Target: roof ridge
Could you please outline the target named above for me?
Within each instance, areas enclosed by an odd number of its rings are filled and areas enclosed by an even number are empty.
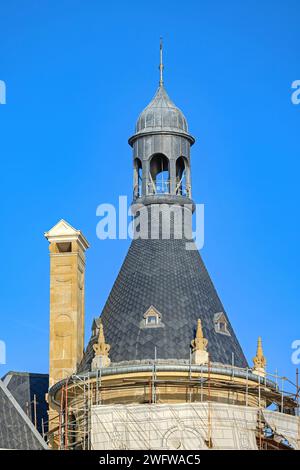
[[[49,376],[49,374],[45,373],[40,373],[21,371],[8,371],[8,372],[4,374],[0,380],[4,381],[5,378],[9,375],[25,376],[40,377],[38,376],[45,377]]]

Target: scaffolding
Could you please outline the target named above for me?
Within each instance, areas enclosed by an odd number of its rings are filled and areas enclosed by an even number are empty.
[[[73,450],[80,449],[87,450],[92,448],[92,411],[95,406],[110,405],[114,406],[117,414],[121,403],[108,397],[126,390],[129,396],[134,397],[135,389],[144,390],[145,399],[139,405],[156,405],[164,404],[172,407],[167,398],[160,400],[166,390],[185,390],[185,398],[184,402],[193,406],[195,413],[197,403],[207,403],[207,415],[205,419],[198,414],[198,422],[202,421],[202,426],[205,431],[204,442],[208,448],[214,448],[213,436],[214,422],[213,408],[219,394],[226,391],[228,397],[227,406],[235,405],[237,410],[239,406],[251,409],[256,409],[257,417],[257,423],[256,432],[258,449],[273,448],[271,443],[270,434],[274,433],[266,421],[264,414],[266,407],[272,406],[277,412],[297,416],[300,422],[298,375],[295,384],[284,377],[268,373],[263,377],[258,376],[256,382],[248,378],[252,370],[248,368],[242,369],[232,366],[231,376],[225,378],[212,373],[210,360],[205,372],[203,366],[196,375],[190,363],[186,375],[179,377],[165,377],[158,373],[157,363],[154,359],[150,373],[144,377],[134,376],[108,381],[102,380],[103,369],[81,375],[73,375],[61,383],[58,416],[52,419],[58,421],[58,426],[51,426],[51,422],[48,423],[49,432],[44,435],[48,442],[56,443],[55,447],[61,450]],[[149,440],[144,435],[139,437],[144,441],[144,448],[151,448],[149,443],[151,428],[150,423],[148,428]],[[129,428],[133,426],[134,417],[130,416],[130,408],[126,412]],[[245,381],[237,381],[237,370],[244,370]],[[275,449],[283,445],[279,439],[274,443]],[[134,403],[139,406],[133,397],[131,401],[124,402],[128,405]],[[300,442],[300,424],[298,423],[298,442]],[[271,380],[274,385],[271,389],[269,384]],[[118,434],[117,428],[113,433]]]

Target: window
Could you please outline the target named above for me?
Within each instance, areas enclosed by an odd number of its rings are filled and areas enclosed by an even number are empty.
[[[185,157],[180,156],[176,161],[176,186],[175,190],[177,195],[183,195],[181,196],[191,197],[190,176],[189,166],[188,161]]]
[[[159,311],[153,306],[150,306],[143,316],[143,320],[141,322],[140,327],[143,328],[153,328],[162,327],[164,326],[162,322],[161,321],[161,315]]]
[[[99,334],[99,330],[100,320],[99,318],[94,318],[92,325],[92,336],[97,336]]]
[[[169,165],[169,161],[167,157],[162,154],[155,154],[151,159],[150,163],[150,167],[148,189],[148,194],[165,194],[170,192],[170,184]]]
[[[214,315],[214,320],[215,332],[229,336],[230,336],[230,333],[228,329],[228,323],[224,313],[223,312],[219,312]]]
[[[57,248],[57,250],[59,253],[72,252],[72,246],[71,242],[61,242],[56,244]]]

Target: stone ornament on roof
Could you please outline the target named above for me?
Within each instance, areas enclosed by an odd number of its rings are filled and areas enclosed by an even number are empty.
[[[206,346],[207,348],[208,341],[203,335],[201,320],[199,319],[198,318],[197,325],[195,340],[194,338],[191,343],[192,349],[193,352],[198,351],[206,351]]]
[[[192,353],[192,363],[200,365],[208,362],[208,353],[206,350],[208,343],[208,339],[204,338],[201,321],[202,320],[198,319],[197,324],[196,334],[194,339],[191,341]]]
[[[253,373],[257,375],[264,376],[265,376],[266,360],[266,359],[263,353],[262,342],[262,340],[260,336],[258,338],[256,355],[253,359],[254,368],[253,369]]]
[[[111,361],[109,357],[110,345],[105,342],[105,339],[103,325],[101,320],[100,319],[99,331],[97,343],[93,344],[93,349],[95,353],[94,360],[93,358],[92,365],[92,370],[100,369],[100,368],[109,366]]]

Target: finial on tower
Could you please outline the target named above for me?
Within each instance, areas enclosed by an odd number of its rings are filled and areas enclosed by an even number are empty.
[[[159,64],[160,75],[159,86],[162,87],[163,85],[163,71],[164,67],[163,62],[163,41],[161,36],[160,38],[160,66]]]

